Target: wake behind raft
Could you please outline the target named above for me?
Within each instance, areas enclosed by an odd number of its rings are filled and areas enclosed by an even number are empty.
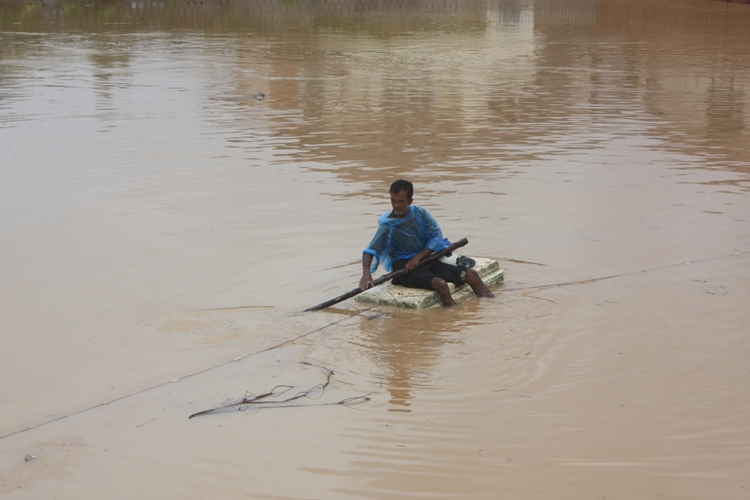
[[[438,295],[436,291],[403,287],[387,282],[407,271],[403,269],[386,274],[375,280],[372,287],[365,291],[357,288],[340,296],[305,310],[304,312],[310,312],[326,308],[355,296],[358,302],[389,305],[412,309],[429,308],[440,304]],[[475,262],[473,267],[481,277],[483,282],[490,287],[504,280],[504,271],[496,260],[484,258],[469,259]],[[456,250],[468,244],[468,240],[464,238],[439,251],[434,253],[420,262],[419,267],[429,265],[434,261],[442,258],[446,261],[455,262],[458,256]],[[450,293],[456,299],[460,299],[473,293],[468,285],[456,286],[449,282]]]

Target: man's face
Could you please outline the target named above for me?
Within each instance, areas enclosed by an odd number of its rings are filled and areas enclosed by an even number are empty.
[[[405,189],[398,193],[390,193],[392,207],[394,212],[396,216],[401,217],[408,215],[409,207],[412,203],[412,199],[407,197],[407,193]]]

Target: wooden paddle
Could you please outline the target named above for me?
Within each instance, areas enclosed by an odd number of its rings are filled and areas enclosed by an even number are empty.
[[[430,264],[434,261],[458,248],[465,246],[469,242],[465,237],[440,251],[433,253],[419,263],[417,268]],[[309,312],[323,309],[357,295],[363,292],[359,287],[353,290],[328,301],[307,309],[302,312]],[[387,274],[373,281],[373,287],[381,284],[391,279],[406,273],[406,269],[402,269]]]

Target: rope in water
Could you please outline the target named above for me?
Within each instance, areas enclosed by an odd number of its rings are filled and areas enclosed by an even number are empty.
[[[267,348],[262,349],[204,369],[190,374],[155,385],[135,392],[112,399],[106,402],[101,403],[34,425],[0,436],[0,440],[46,425],[108,405],[148,392],[175,382],[196,376],[265,352],[273,350],[301,339],[362,314],[375,307],[373,306],[357,312],[301,335]]]
[[[175,382],[196,376],[242,360],[252,356],[267,352],[292,343],[367,312],[378,305],[374,305],[365,309],[360,310],[343,318],[298,336],[275,345],[204,369],[169,381],[165,382],[77,411],[51,419],[47,421],[0,436],[0,440],[29,431],[36,428],[96,409],[167,385]],[[750,251],[740,251],[728,254],[691,261],[682,262],[668,265],[583,280],[556,283],[552,284],[511,288],[504,288],[497,291],[506,292],[548,288],[590,283],[603,280],[649,272],[685,265],[721,259],[750,253]]]
[[[562,282],[553,284],[530,286],[510,288],[503,288],[497,291],[502,292],[542,289],[582,284],[586,284],[609,279],[649,272],[666,269],[679,266],[709,261],[731,257],[750,253],[750,251],[739,251],[731,254],[724,254],[724,255],[689,261],[649,268],[636,271],[632,271],[606,276],[576,281]]]

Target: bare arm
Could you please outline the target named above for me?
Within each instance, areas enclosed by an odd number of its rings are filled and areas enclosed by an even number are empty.
[[[362,277],[360,281],[360,289],[365,290],[373,286],[374,286],[372,277],[370,271],[373,255],[371,254],[365,253],[362,260],[363,270]]]

